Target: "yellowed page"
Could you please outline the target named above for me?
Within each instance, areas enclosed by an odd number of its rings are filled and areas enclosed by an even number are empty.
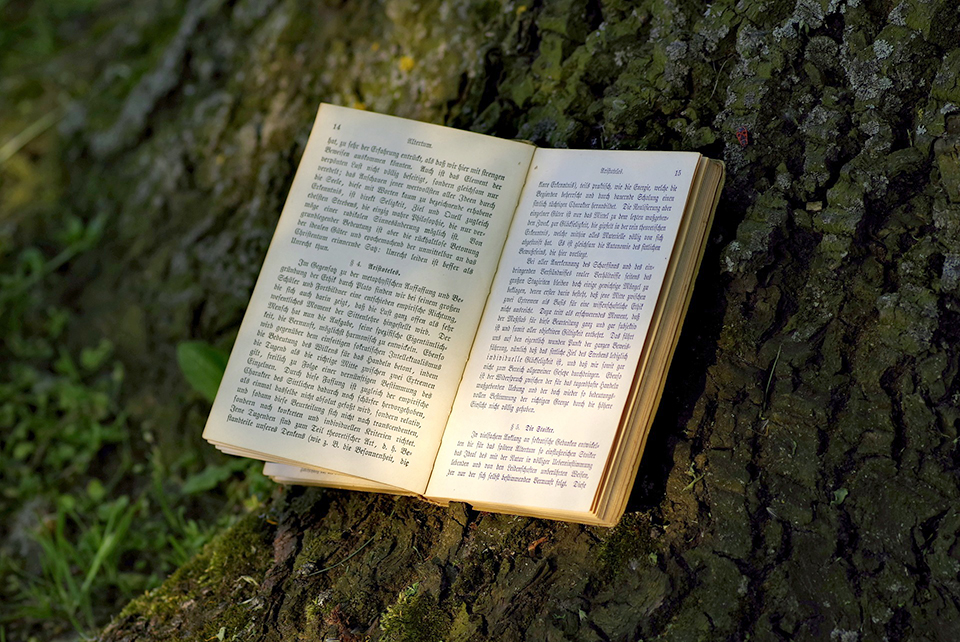
[[[550,150],[537,150],[490,296],[428,488],[427,496],[487,504],[572,512],[589,512],[623,413],[700,154]]]
[[[402,119],[323,104],[320,109],[253,294],[204,433],[206,439],[218,445],[258,453],[264,459],[329,470],[423,493],[533,151],[529,145]]]
[[[409,494],[409,491],[384,484],[373,482],[360,478],[309,468],[271,462],[264,463],[263,474],[279,483],[299,485],[318,486],[372,492],[379,492],[393,494]]]

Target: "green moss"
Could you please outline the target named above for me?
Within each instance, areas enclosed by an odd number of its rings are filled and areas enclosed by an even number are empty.
[[[892,348],[901,350],[909,354],[917,354],[923,346],[927,346],[937,326],[937,298],[934,292],[908,284],[897,292],[880,296],[877,303],[879,315],[877,329],[880,341]]]
[[[325,591],[309,599],[304,609],[305,621],[305,630],[312,631],[318,629],[324,622],[336,605],[329,600],[329,592]]]
[[[332,529],[310,529],[304,533],[300,551],[295,559],[293,570],[295,574],[307,574],[317,571],[317,561],[326,557],[329,553],[331,547],[342,540],[342,532]]]
[[[247,604],[233,603],[209,619],[200,631],[199,639],[207,641],[218,640],[242,640],[247,638],[247,633],[256,620],[251,608]]]
[[[432,642],[444,639],[451,626],[451,622],[445,609],[441,609],[434,596],[420,589],[419,582],[401,591],[395,604],[389,607],[379,620],[383,634],[381,639],[385,642]]]
[[[489,585],[497,576],[500,564],[496,554],[487,547],[466,556],[460,561],[457,575],[451,587],[451,592],[454,597],[465,600],[470,599],[485,585]]]
[[[631,561],[643,559],[645,563],[656,563],[657,559],[656,547],[650,535],[652,527],[649,517],[646,513],[629,513],[624,516],[599,547],[598,556],[601,565],[604,571],[615,575],[622,571]]]
[[[239,572],[249,573],[255,567],[262,565],[265,557],[264,545],[267,534],[264,521],[259,515],[251,513],[215,541],[211,547],[209,561],[204,573],[205,584],[209,586],[236,578]]]
[[[123,609],[119,618],[142,618],[152,621],[168,621],[181,609],[187,596],[214,595],[218,605],[235,603],[223,598],[229,594],[235,594],[236,604],[248,598],[257,582],[251,579],[260,575],[270,562],[270,554],[264,520],[256,514],[249,514],[206,546],[199,554],[178,569],[161,587],[134,600]],[[250,609],[244,608],[245,614]]]
[[[460,603],[459,607],[450,609],[454,614],[452,623],[446,636],[447,641],[462,640],[467,640],[478,633],[480,626],[480,619],[472,617],[467,607],[466,603]]]

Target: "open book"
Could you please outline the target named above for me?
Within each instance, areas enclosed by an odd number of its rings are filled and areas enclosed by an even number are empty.
[[[436,502],[462,501],[478,509],[605,525],[615,524],[624,511],[686,309],[723,179],[723,165],[694,153],[555,150],[419,122],[324,104],[319,110],[203,434],[224,452],[267,460],[265,472],[279,481],[418,495]]]

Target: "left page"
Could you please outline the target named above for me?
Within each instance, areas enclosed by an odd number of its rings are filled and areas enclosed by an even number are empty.
[[[534,149],[530,145],[403,119],[323,104],[318,114],[260,274],[204,432],[204,438],[222,448],[271,461],[320,468],[418,492],[424,491]]]

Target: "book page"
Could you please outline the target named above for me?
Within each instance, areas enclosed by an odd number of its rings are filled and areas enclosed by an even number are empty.
[[[470,502],[575,512],[590,510],[622,417],[700,154],[605,151],[537,150],[489,300],[437,460],[427,495]]]
[[[208,441],[267,460],[326,469],[420,492],[424,490],[533,151],[529,145],[402,119],[328,105],[321,106],[253,294],[204,433]]]
[[[263,474],[278,483],[327,487],[368,492],[378,492],[392,494],[411,494],[402,489],[360,478],[303,467],[271,462],[264,463]]]

